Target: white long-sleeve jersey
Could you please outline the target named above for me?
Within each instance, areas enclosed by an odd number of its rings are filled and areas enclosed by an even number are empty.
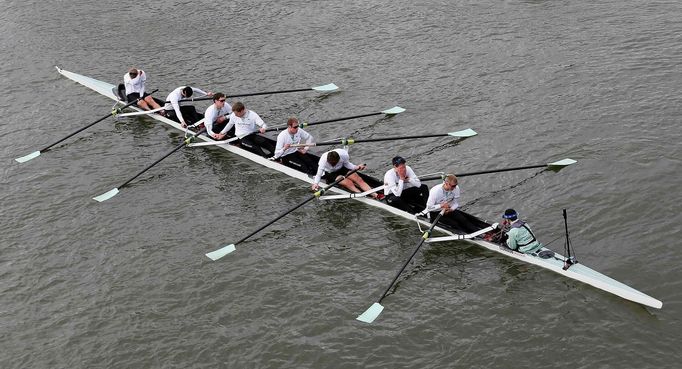
[[[179,100],[183,99],[182,90],[187,86],[181,86],[172,91],[167,97],[165,101],[164,110],[174,110],[176,115],[181,123],[185,123],[185,122],[180,110]],[[197,88],[191,87],[193,91],[193,97],[197,94],[201,96],[207,95],[207,93],[202,90]]]
[[[313,143],[313,137],[308,133],[302,129],[298,128],[297,132],[293,135],[289,133],[288,129],[280,133],[277,138],[277,142],[274,154],[274,158],[279,158],[291,154],[295,152],[300,148],[297,147],[290,147],[284,151],[284,146],[287,144],[299,144],[303,141],[307,144]]]
[[[336,165],[332,166],[327,162],[327,155],[329,152],[322,154],[318,163],[318,170],[314,179],[314,184],[319,184],[322,177],[325,172],[330,173],[338,170],[345,167],[351,171],[359,167],[349,161],[349,155],[347,150],[341,149],[336,149],[331,151],[335,151],[339,154],[340,160]]]
[[[442,183],[433,187],[429,192],[429,196],[427,201],[425,210],[430,212],[435,211],[441,210],[440,205],[444,203],[448,203],[451,210],[456,210],[459,206],[458,201],[460,197],[460,189],[458,185],[451,191],[446,191],[443,189],[443,185]]]
[[[222,109],[218,110],[215,103],[209,106],[206,110],[204,114],[204,125],[209,135],[213,133],[212,127],[215,122],[219,116],[231,114],[232,112],[231,106],[229,104],[225,103]],[[226,126],[223,130],[221,130],[220,134],[224,134],[230,129]]]
[[[126,94],[127,95],[134,93],[139,93],[141,98],[143,96],[145,91],[146,73],[142,70],[138,70],[138,74],[137,77],[131,79],[129,73],[125,73],[123,78]]]
[[[404,189],[421,186],[421,182],[418,178],[414,172],[411,167],[406,165],[407,182],[400,179],[395,169],[395,168],[390,169],[385,173],[384,180],[384,185],[386,186],[384,189],[384,195],[392,194],[399,197]]]
[[[248,109],[242,118],[238,117],[233,111],[230,117],[230,121],[226,127],[225,133],[233,126],[235,126],[235,136],[240,137],[250,134],[257,131],[256,126],[263,128],[267,128],[267,126],[257,113],[256,113]]]

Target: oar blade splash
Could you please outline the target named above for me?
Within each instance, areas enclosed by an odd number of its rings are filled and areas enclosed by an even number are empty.
[[[385,114],[392,115],[398,114],[403,112],[407,110],[403,108],[398,106],[395,106],[395,107],[382,111],[381,113]]]
[[[119,193],[119,188],[115,188],[95,197],[93,197],[93,199],[99,202],[103,202],[113,197]]]
[[[374,304],[370,306],[367,310],[357,317],[356,320],[370,324],[371,323],[380,315],[384,308],[380,303],[374,303]]]
[[[467,129],[453,132],[449,132],[448,135],[450,136],[463,138],[467,137],[471,137],[477,135],[477,132],[470,128]]]
[[[39,156],[40,156],[41,152],[40,151],[36,151],[34,152],[29,154],[15,159],[16,162],[23,163],[29,161]]]
[[[236,249],[235,244],[231,244],[224,247],[214,251],[204,254],[212,260],[215,261],[235,251]]]
[[[325,85],[313,87],[310,89],[322,92],[325,92],[334,91],[338,89],[338,85],[337,87],[334,83],[330,83]]]

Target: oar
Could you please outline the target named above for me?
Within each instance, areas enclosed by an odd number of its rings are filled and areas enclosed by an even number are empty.
[[[250,93],[246,93],[231,95],[226,95],[226,98],[244,97],[251,96],[278,94],[298,92],[309,91],[313,90],[320,92],[328,92],[333,91],[339,89],[334,83],[330,83],[325,85],[306,88],[283,90],[270,91]],[[202,98],[190,99],[184,99],[178,101],[195,101],[208,100],[213,98],[211,97],[200,97]]]
[[[154,162],[117,187],[93,198],[95,200],[99,202],[105,201],[117,195],[120,190],[139,176],[153,167],[164,159],[180,149],[190,143],[192,139],[201,134],[207,131],[204,129],[193,135],[184,139],[183,142],[167,153],[162,156]]]
[[[414,257],[424,243],[425,240],[429,238],[432,231],[445,211],[443,209],[438,215],[427,231],[424,232],[421,239],[410,256],[405,262],[400,269],[384,292],[378,300],[369,308],[366,311],[356,318],[357,320],[368,323],[372,323],[377,318],[384,308],[380,303],[387,295],[392,287],[409,263]]]
[[[386,115],[395,115],[401,113],[405,111],[405,109],[398,106],[385,110],[378,112],[369,113],[351,116],[319,121],[313,122],[304,122],[300,123],[300,127],[304,128],[309,126],[329,123],[360,118],[372,116],[385,114]],[[287,125],[284,125],[267,129],[266,132],[273,131],[277,131],[282,130],[287,128]]]
[[[319,197],[332,187],[334,187],[349,176],[357,171],[359,169],[356,169],[349,172],[329,185],[316,191],[313,195],[290,209],[282,213],[272,220],[233,244],[230,244],[214,251],[205,254],[206,256],[215,261],[236,250],[236,245],[248,239],[285,216],[309,202],[314,199]]]
[[[390,141],[399,140],[418,139],[422,138],[439,137],[449,136],[461,138],[471,137],[478,134],[472,129],[466,129],[459,131],[441,134],[419,135],[411,136],[391,137],[368,139],[357,139],[349,138],[338,141],[332,141],[307,144],[296,144],[290,145],[290,147],[313,146],[336,145],[350,145],[355,143],[368,142]]]
[[[393,115],[401,113],[405,111],[405,109],[398,106],[379,112],[370,113],[359,115],[338,118],[306,123],[305,121],[299,125],[302,127],[306,127],[314,125],[329,123],[359,118],[371,116],[384,114],[389,115]],[[230,142],[236,139],[243,138],[241,137],[235,138],[225,141],[211,141],[207,142],[193,143],[188,146],[192,147],[196,147],[216,145],[221,145],[225,143]],[[275,127],[266,129],[266,132],[284,130],[287,126],[285,125],[283,126]],[[313,146],[303,144],[300,146]]]
[[[456,174],[457,177],[461,177],[484,174],[504,172],[537,168],[541,168],[545,167],[550,170],[557,172],[565,167],[576,163],[578,161],[568,158],[551,163],[517,167],[496,169],[474,172]],[[435,176],[420,177],[420,180],[430,180],[443,179],[442,175],[433,175]]]
[[[75,131],[53,143],[39,150],[32,153],[16,159],[15,160],[20,163],[23,163],[33,159],[41,155],[41,153],[48,151],[49,149],[65,140],[90,127],[102,121],[110,116],[114,116],[118,113],[124,109],[136,103],[143,98],[141,97],[127,104],[120,108],[113,108],[110,113],[83,127]],[[149,95],[150,95],[158,91],[158,89],[152,91]]]

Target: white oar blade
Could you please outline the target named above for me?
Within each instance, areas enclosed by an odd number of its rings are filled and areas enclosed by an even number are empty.
[[[375,303],[363,313],[356,318],[358,320],[367,323],[372,323],[380,314],[383,310],[384,308],[381,304],[377,303]]]
[[[33,159],[39,156],[40,156],[41,152],[40,151],[36,151],[32,153],[19,158],[14,159],[19,163],[23,163]]]
[[[107,200],[115,196],[119,192],[118,188],[115,188],[95,197],[93,199],[99,202],[102,202]]]
[[[403,112],[407,109],[402,108],[398,106],[395,106],[395,107],[382,111],[383,114],[390,114],[388,115],[398,114]]]
[[[329,83],[331,84],[324,85],[322,86],[312,87],[313,90],[324,92],[333,91],[338,89],[338,85],[337,87],[334,83]]]
[[[454,132],[449,132],[448,135],[456,137],[463,137],[461,138],[467,137],[471,137],[477,135],[477,131],[476,133],[473,129],[467,129]]]
[[[577,163],[577,161],[569,158],[567,158],[565,159],[551,163],[550,163],[547,165],[551,167],[554,166],[566,166],[571,165]]]
[[[205,255],[214,261],[215,261],[234,251],[236,249],[234,244],[230,244],[222,248],[206,254]]]

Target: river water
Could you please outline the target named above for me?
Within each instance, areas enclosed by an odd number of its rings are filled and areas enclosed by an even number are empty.
[[[3,1],[0,16],[0,77],[5,94],[0,102],[2,245],[0,256],[0,361],[3,368],[477,368],[486,367],[679,368],[682,306],[680,255],[680,87],[682,83],[682,3],[675,1],[346,1],[146,2],[35,1]],[[13,161],[108,113],[110,101],[58,75],[55,66],[117,84],[130,66],[142,67],[148,74],[148,89],[159,88],[161,97],[184,83],[227,94],[309,87],[333,82],[342,88],[333,94],[300,93],[244,98],[244,103],[271,124],[282,124],[290,114],[309,121],[373,112],[399,105],[408,110],[392,118],[371,117],[308,129],[320,140],[351,136],[358,138],[438,133],[473,127],[479,135],[455,144],[443,138],[353,145],[350,152],[355,162],[367,162],[370,175],[382,176],[394,154],[404,155],[417,173],[460,172],[545,163],[569,157],[579,162],[560,172],[519,171],[461,178],[462,204],[469,212],[493,221],[509,206],[517,209],[549,247],[563,252],[563,208],[567,209],[572,242],[580,262],[664,301],[662,310],[645,308],[557,274],[509,259],[464,242],[426,245],[383,303],[386,309],[371,326],[353,319],[376,300],[420,238],[415,223],[355,202],[312,202],[239,246],[237,252],[214,263],[203,254],[240,238],[310,194],[303,183],[216,148],[186,149],[166,159],[105,204],[90,199],[114,187],[175,146],[181,137],[177,132],[149,118],[108,119],[26,164]]]

